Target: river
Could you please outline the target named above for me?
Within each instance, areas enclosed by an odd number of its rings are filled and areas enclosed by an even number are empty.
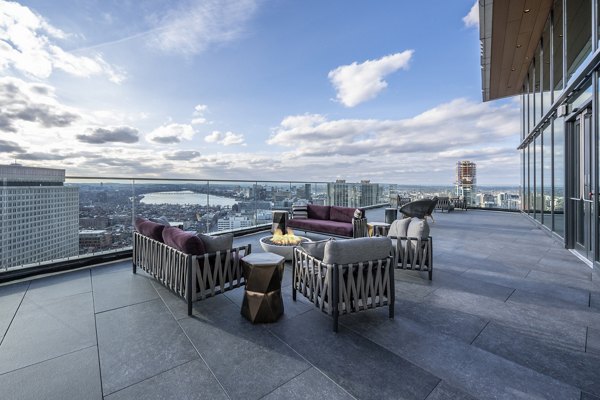
[[[197,193],[190,191],[169,191],[165,192],[156,192],[144,194],[140,202],[144,204],[163,204],[186,205],[196,205],[207,206],[207,200],[210,202],[210,206],[215,206],[220,205],[223,207],[228,206],[232,206],[237,203],[237,199],[214,195],[210,195],[207,199],[207,195],[202,193]]]

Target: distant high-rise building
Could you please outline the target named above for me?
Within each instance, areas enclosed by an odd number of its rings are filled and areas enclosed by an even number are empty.
[[[9,268],[28,264],[79,255],[79,188],[64,186],[65,170],[57,169],[25,167],[17,164],[0,166],[0,260],[2,268]]]
[[[476,165],[474,162],[466,161],[457,162],[456,176],[457,176],[455,184],[456,191],[455,192],[456,196],[464,198],[467,205],[475,205],[476,203],[475,193],[476,179]]]
[[[340,179],[333,183],[328,183],[327,186],[329,205],[342,206],[348,207],[349,205],[348,186],[345,180]]]
[[[368,180],[362,180],[360,184],[360,197],[359,206],[362,207],[374,205],[379,202],[379,184],[373,184]]]

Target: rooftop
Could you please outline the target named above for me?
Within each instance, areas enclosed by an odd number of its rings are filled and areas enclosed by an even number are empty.
[[[434,274],[431,283],[423,273],[396,270],[396,318],[389,320],[386,307],[340,317],[340,333],[332,333],[331,320],[299,295],[296,303],[291,300],[291,269],[287,265],[283,283],[285,314],[276,324],[252,325],[240,315],[243,287],[194,304],[194,316],[187,317],[185,302],[142,273],[133,274],[129,260],[0,287],[0,389],[3,398],[62,399],[199,398],[249,399],[310,398],[495,399],[593,399],[600,395],[600,284],[591,269],[521,214],[470,210],[434,214]],[[237,244],[252,242],[254,251],[261,251],[257,235],[236,238]],[[382,209],[369,211],[368,220],[382,220]]]

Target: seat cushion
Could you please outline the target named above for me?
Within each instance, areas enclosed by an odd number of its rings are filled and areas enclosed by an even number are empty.
[[[207,253],[213,253],[219,251],[226,251],[231,249],[233,245],[233,234],[226,234],[215,236],[200,234],[197,235],[202,242]]]
[[[309,219],[329,220],[330,218],[330,207],[328,206],[314,205],[310,204],[308,205],[307,206],[307,215]]]
[[[206,253],[205,247],[202,241],[198,238],[194,232],[187,232],[175,227],[165,227],[163,231],[163,238],[165,244],[189,255],[202,255]]]
[[[141,234],[154,240],[156,240],[162,243],[163,241],[163,232],[165,225],[150,221],[144,218],[139,217],[135,219],[135,229]]]
[[[289,220],[287,226],[296,229],[326,233],[339,236],[352,237],[353,235],[353,228],[351,223],[347,223],[335,221],[313,219],[307,218],[309,219],[293,219]]]
[[[386,237],[377,237],[373,238],[362,238],[331,241],[325,245],[325,251],[323,261],[326,264],[350,264],[374,260],[384,259],[392,254],[392,242],[390,238]]]
[[[330,215],[329,219],[333,221],[352,223],[356,209],[354,208],[347,207],[331,206],[330,211]]]

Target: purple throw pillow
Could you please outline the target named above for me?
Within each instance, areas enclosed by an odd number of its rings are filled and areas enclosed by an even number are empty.
[[[163,243],[163,231],[165,227],[164,225],[156,223],[140,217],[135,219],[135,227],[138,232],[143,235],[150,238],[158,241]]]
[[[307,206],[307,212],[308,218],[314,219],[325,220],[329,220],[330,218],[330,207],[328,206],[314,205],[310,204],[308,205]]]
[[[167,245],[189,255],[202,255],[206,253],[205,247],[201,239],[193,232],[187,232],[175,227],[165,227],[162,233],[164,242]]]

